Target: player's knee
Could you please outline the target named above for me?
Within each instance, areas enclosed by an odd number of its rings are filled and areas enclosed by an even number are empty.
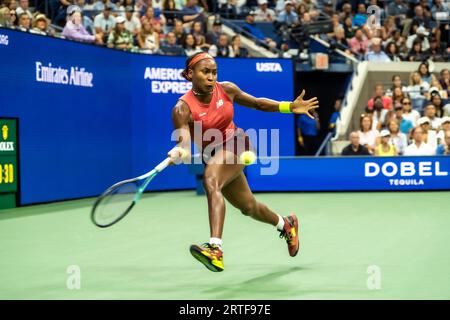
[[[217,178],[218,177],[211,175],[213,176],[205,176],[203,180],[203,186],[206,192],[208,192],[208,193],[220,191],[219,182]]]
[[[255,214],[258,209],[258,205],[255,199],[254,201],[249,201],[245,203],[245,205],[240,208],[242,214],[243,214],[247,216],[251,216],[255,215]]]

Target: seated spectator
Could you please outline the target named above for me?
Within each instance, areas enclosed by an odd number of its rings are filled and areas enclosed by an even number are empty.
[[[234,57],[234,52],[232,48],[229,44],[229,39],[227,35],[223,33],[219,36],[219,39],[217,45],[213,45],[210,47],[208,52],[211,56],[216,57]]]
[[[255,21],[260,22],[271,22],[275,20],[276,19],[276,15],[274,11],[272,9],[268,8],[268,1],[266,0],[258,0],[258,9],[256,9],[255,14]]]
[[[165,0],[163,3],[163,7],[164,15],[166,19],[167,23],[166,22],[167,26],[174,26],[175,20],[179,20],[180,18],[180,13],[178,8],[177,10],[177,5],[175,1],[173,0]]]
[[[285,4],[284,9],[279,15],[276,21],[282,25],[285,25],[289,27],[297,25],[299,23],[299,19],[297,13],[295,13],[294,9],[293,2],[288,0],[289,1],[285,1]]]
[[[196,45],[194,36],[191,34],[186,34],[185,38],[183,39],[182,46],[185,52],[185,55],[189,57],[190,56],[202,51],[197,45]]]
[[[431,81],[430,86],[429,92],[429,96],[430,102],[432,99],[432,95],[434,94],[438,94],[440,99],[446,100],[448,99],[448,95],[446,90],[444,90],[441,84],[438,79],[434,77]],[[443,105],[441,104],[437,104],[436,106],[438,111],[441,110],[442,110]]]
[[[249,33],[254,37],[262,41],[267,43],[268,45],[273,47],[276,46],[276,45],[273,40],[268,37],[266,37],[262,31],[255,25],[254,17],[256,12],[252,11],[246,16],[246,22],[243,26],[242,28]]]
[[[448,105],[444,105],[443,101],[441,97],[437,88],[430,88],[430,98],[429,103],[430,103],[435,107],[436,111],[436,115],[439,117],[443,117],[445,114],[445,112],[446,108],[450,108],[450,106]]]
[[[427,62],[421,62],[419,66],[418,71],[423,81],[428,83],[429,86],[434,78],[435,80],[435,76],[429,71],[429,66]]]
[[[421,127],[417,127],[413,128],[412,133],[413,143],[412,143],[406,147],[404,154],[406,156],[430,156],[435,154],[435,150],[427,144],[428,143],[423,142],[423,131]]]
[[[219,20],[215,20],[213,23],[212,29],[206,34],[206,41],[211,44],[217,44],[218,40],[219,37],[222,32],[222,24]]]
[[[402,102],[405,97],[406,97],[401,88],[397,87],[395,87],[393,92],[392,95],[393,106],[394,108],[397,106],[402,106]]]
[[[437,133],[437,138],[438,144],[445,144],[445,131],[446,133],[449,129],[450,131],[450,117],[446,116],[442,118],[441,125]]]
[[[413,108],[420,113],[422,110],[423,104],[426,99],[425,93],[429,91],[429,84],[423,81],[421,77],[419,72],[416,71],[411,73],[410,80],[410,84],[407,88],[407,92],[412,100]]]
[[[226,0],[226,2],[221,5],[220,6],[219,12],[221,16],[226,18],[229,19],[236,19],[237,17],[237,13],[236,0]]]
[[[424,116],[428,118],[432,129],[437,130],[441,125],[441,118],[437,117],[436,114],[436,107],[432,104],[428,104],[424,109]]]
[[[140,32],[142,26],[139,18],[137,18],[134,14],[134,10],[133,6],[129,6],[125,7],[125,27],[133,36],[137,36]]]
[[[162,13],[157,16],[154,14],[154,10],[152,7],[148,7],[146,10],[145,15],[144,14],[141,18],[141,24],[147,21],[152,24],[159,23],[160,23],[163,28],[166,24],[166,20],[164,15]]]
[[[431,9],[432,14],[432,18],[435,20],[449,20],[449,15],[450,9],[447,3],[442,1],[443,0],[433,0],[434,4]]]
[[[403,119],[409,120],[414,128],[417,124],[417,122],[420,117],[420,113],[416,110],[412,109],[412,106],[411,99],[407,97],[404,97],[402,101],[402,115]]]
[[[368,51],[369,41],[367,38],[364,34],[362,29],[357,29],[355,32],[355,36],[349,40],[349,42],[350,50],[356,55],[364,57],[367,53]]]
[[[436,37],[431,37],[429,42],[430,44],[430,48],[424,52],[424,55],[428,58],[426,59],[430,59],[435,62],[445,62],[446,60],[446,56],[445,51],[441,48],[439,43],[438,42]]]
[[[450,98],[450,72],[448,68],[444,68],[446,69],[442,69],[440,73],[440,77],[439,81],[442,87],[442,89],[447,91],[447,96],[449,96]]]
[[[0,26],[8,27],[12,27],[13,25],[12,17],[11,14],[11,10],[7,7],[2,7],[4,8],[0,8]]]
[[[343,25],[345,33],[345,38],[348,40],[352,39],[355,35],[357,29],[353,26],[351,17],[348,17],[344,19],[344,25]]]
[[[386,46],[386,54],[390,60],[391,61],[395,62],[399,62],[402,61],[401,57],[400,57],[398,48],[395,42],[391,41]]]
[[[378,144],[379,134],[378,130],[373,130],[372,127],[372,117],[369,115],[364,114],[361,116],[360,123],[360,129],[358,132],[359,138],[360,136],[360,143],[366,147],[369,151],[372,155],[373,154],[376,146]]]
[[[86,0],[75,0],[75,5],[77,5],[81,10],[82,20],[82,24],[86,30],[87,31],[91,34],[95,34],[95,30],[93,20],[89,15],[84,13],[90,13],[93,9],[93,4],[89,2],[87,3],[86,4]],[[66,21],[68,18],[67,13],[66,15]]]
[[[196,21],[201,21],[203,22],[205,18],[204,15],[204,9],[199,6],[198,5],[198,0],[186,0],[186,4],[181,12],[183,21],[184,22],[186,23]]]
[[[163,54],[173,56],[181,56],[185,55],[185,53],[183,49],[180,45],[177,44],[177,39],[174,33],[173,32],[169,32],[166,36],[165,41],[161,44],[160,49]]]
[[[400,129],[399,123],[397,119],[391,119],[388,123],[387,127],[389,131],[390,135],[390,141],[395,147],[399,155],[403,154],[405,149],[408,144],[407,142],[407,138],[406,134],[402,133]]]
[[[185,38],[186,32],[184,28],[183,24],[181,20],[175,19],[174,22],[174,26],[172,30],[173,33],[175,34],[177,41],[178,44],[181,44],[184,38]]]
[[[398,75],[394,75],[392,78],[392,83],[391,92],[393,92],[395,88],[400,88],[402,92],[403,91],[406,91],[406,87],[404,86],[403,85],[401,77]]]
[[[27,32],[29,31],[31,26],[31,22],[29,16],[26,14],[28,13],[23,13],[19,15],[18,26],[18,28],[20,31]]]
[[[388,109],[384,109],[383,106],[382,99],[379,95],[373,99],[374,103],[373,105],[372,120],[372,129],[380,131],[382,128],[385,121],[386,114],[388,113]]]
[[[448,131],[445,131],[445,136],[444,143],[438,145],[437,149],[436,150],[436,155],[450,155],[450,130],[446,130]]]
[[[413,123],[409,120],[404,118],[403,115],[403,108],[400,106],[396,106],[393,112],[389,112],[386,116],[386,123],[387,125],[390,121],[395,120],[398,122],[400,132],[406,135],[409,135],[410,130],[414,127]],[[389,128],[388,124],[387,127]]]
[[[421,117],[418,121],[418,123],[423,132],[422,137],[422,141],[426,143],[427,143],[434,151],[437,145],[437,134],[436,130],[432,129],[430,119],[427,118],[429,117]]]
[[[391,143],[390,138],[390,131],[386,130],[382,130],[380,134],[380,144],[377,145],[375,149],[375,156],[394,156],[398,155],[395,145]]]
[[[426,57],[423,51],[422,47],[422,43],[420,40],[413,42],[413,46],[411,50],[409,51],[407,57],[406,55],[406,60],[411,62],[416,61],[423,61]]]
[[[345,32],[343,27],[337,27],[334,31],[332,37],[329,42],[330,42],[330,48],[335,48],[345,52],[350,55],[352,55],[352,54],[349,49],[347,40],[345,37]]]
[[[29,32],[42,35],[54,35],[54,30],[53,30],[49,27],[50,23],[49,21],[44,14],[37,13],[34,17],[33,20],[32,24],[32,28]]]
[[[102,13],[99,14],[95,16],[94,21],[94,26],[96,35],[101,35],[103,36],[102,41],[105,42],[107,41],[111,31],[112,31],[115,26],[116,22],[114,18],[111,14],[112,6],[108,5],[106,5]]]
[[[110,7],[111,9],[111,10],[115,11],[117,10],[117,6],[109,0],[99,0],[93,3],[93,10],[96,11],[104,11],[106,7]]]
[[[97,42],[98,44],[102,44],[103,33],[100,32],[94,36],[94,35],[89,34],[82,24],[81,8],[77,5],[73,5],[68,7],[67,12],[67,22],[63,30],[62,35],[66,38],[72,40],[86,42]]]
[[[363,26],[366,23],[367,19],[367,15],[366,8],[364,3],[359,3],[358,5],[357,12],[354,16],[352,22],[354,26],[359,27]]]
[[[342,11],[340,14],[340,20],[342,21],[346,21],[347,18],[350,18],[350,20],[352,23],[353,26],[352,18],[353,20],[352,11],[352,6],[350,3],[346,2],[347,3],[344,3],[342,7]]]
[[[370,155],[370,153],[366,147],[360,144],[360,137],[358,133],[359,132],[354,131],[352,132],[351,132],[349,136],[350,144],[344,148],[343,149],[341,153],[342,156],[361,156],[366,155],[366,156]]]
[[[387,12],[389,16],[393,16],[399,20],[401,20],[406,19],[409,9],[407,5],[408,4],[405,4],[403,0],[395,0],[389,4],[387,8]]]
[[[28,17],[30,21],[32,20],[33,16],[30,10],[29,9],[29,0],[19,0],[19,3],[16,9],[15,8],[16,16],[19,17],[24,13],[27,14]]]
[[[427,36],[428,38],[429,32],[422,26],[418,26],[414,34],[408,37],[406,42],[406,46],[408,49],[412,49],[413,45],[414,44],[416,40],[421,43],[421,47],[424,51],[429,49],[429,42]]]
[[[379,38],[373,38],[371,41],[371,51],[368,52],[366,56],[366,60],[368,61],[375,62],[391,62],[391,61],[387,54],[381,50],[381,39]]]
[[[319,116],[315,110],[313,114],[314,118],[315,119],[311,119],[308,115],[302,114],[298,116],[297,121],[297,126],[298,142],[300,146],[304,149],[305,155],[314,155],[317,150],[319,141],[318,140],[318,136],[320,128]]]
[[[233,56],[236,57],[249,57],[249,53],[247,49],[241,46],[241,40],[240,36],[236,34],[236,35],[233,36],[231,42],[231,47],[233,52]]]
[[[126,19],[122,16],[118,16],[115,18],[116,22],[114,30],[110,33],[108,38],[107,45],[110,48],[114,48],[124,50],[133,50],[133,42],[134,42],[132,34],[125,28],[125,21]]]
[[[421,26],[429,30],[431,29],[431,17],[427,17],[425,13],[424,7],[420,6],[422,5],[418,5],[414,7],[414,13],[412,22],[411,26],[414,31],[417,27]]]
[[[341,99],[337,99],[335,102],[334,107],[334,112],[331,114],[329,122],[329,127],[328,125],[329,132],[335,133],[336,131],[336,126],[337,122],[340,118],[340,112],[342,104],[342,100]]]
[[[153,25],[147,21],[145,21],[140,32],[137,37],[137,42],[141,53],[152,54],[154,54],[158,52],[159,48],[159,37],[158,33],[154,30]]]
[[[374,97],[380,97],[382,98],[383,108],[389,110],[393,109],[392,108],[392,98],[385,95],[385,93],[384,88],[382,84],[379,83],[375,85],[374,90]],[[369,110],[373,110],[374,98],[372,98],[368,101],[367,105],[367,109]]]

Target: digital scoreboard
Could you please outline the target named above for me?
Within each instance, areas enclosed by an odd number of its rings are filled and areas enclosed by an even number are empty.
[[[16,207],[18,204],[19,191],[18,170],[18,121],[14,118],[0,118],[0,209]]]

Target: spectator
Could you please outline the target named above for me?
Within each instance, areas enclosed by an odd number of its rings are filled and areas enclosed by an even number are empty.
[[[431,96],[433,92],[435,92],[439,95],[441,99],[446,100],[448,99],[448,95],[446,90],[444,90],[441,84],[437,78],[435,77],[434,77],[431,82],[429,91],[430,95],[430,101],[432,97]],[[437,104],[438,109],[439,111],[439,106]],[[442,109],[442,105],[441,107],[440,109]]]
[[[354,131],[352,132],[351,132],[349,136],[350,144],[343,149],[341,153],[342,156],[366,156],[370,155],[370,153],[366,147],[360,144],[360,137],[358,133],[359,132]]]
[[[421,117],[418,121],[418,123],[423,132],[422,138],[424,142],[428,144],[434,151],[437,145],[437,134],[436,130],[432,129],[430,119],[427,117]]]
[[[408,6],[402,1],[404,0],[395,0],[389,4],[387,8],[387,12],[389,16],[396,16],[394,17],[400,20],[405,19],[406,19],[406,16],[409,10]]]
[[[431,23],[431,19],[425,15],[424,8],[420,5],[418,5],[414,7],[414,13],[412,22],[411,26],[414,31],[417,27],[422,27],[425,29],[430,29]]]
[[[320,124],[318,115],[316,111],[313,112],[314,119],[311,119],[308,115],[302,114],[298,116],[297,121],[297,127],[298,141],[300,146],[304,148],[305,155],[314,155],[317,149],[318,140],[318,136],[320,128]]]
[[[206,41],[211,44],[217,44],[218,40],[219,37],[222,32],[222,24],[219,20],[215,20],[212,27],[211,31],[209,31],[206,35]]]
[[[124,50],[133,50],[133,37],[131,33],[125,28],[125,23],[126,19],[122,16],[117,16],[115,19],[116,24],[114,29],[109,35],[107,44],[109,48],[114,48]]]
[[[379,83],[375,85],[374,90],[374,97],[380,97],[382,98],[383,108],[389,110],[393,109],[392,108],[392,98],[385,95],[385,93],[384,88],[382,84]],[[367,109],[369,110],[373,110],[374,98],[372,98],[368,101],[367,105]]]
[[[388,114],[388,109],[384,109],[381,96],[378,96],[374,98],[374,100],[372,118],[372,129],[380,131],[382,128],[387,112]]]
[[[113,29],[115,26],[116,22],[114,18],[111,14],[112,6],[108,5],[106,5],[102,13],[99,14],[95,16],[94,21],[94,26],[96,35],[101,35],[103,36],[102,41],[105,42],[107,41],[110,33]]]
[[[94,36],[94,35],[89,34],[82,24],[82,20],[81,9],[78,5],[73,5],[68,7],[67,12],[67,16],[68,20],[63,30],[62,35],[66,38],[72,40],[86,42],[96,42],[99,44],[103,43],[102,39],[103,35],[102,32],[100,32]]]
[[[387,114],[386,118],[388,123],[392,120],[397,120],[399,127],[400,132],[406,135],[408,135],[410,131],[414,126],[412,122],[409,120],[404,118],[403,115],[403,108],[399,106],[396,106],[393,114],[391,113]]]
[[[182,46],[185,52],[185,54],[186,56],[190,56],[202,51],[197,45],[196,45],[194,36],[191,34],[186,34],[185,38],[183,39]]]
[[[437,134],[438,145],[439,144],[445,144],[445,132],[449,131],[450,129],[450,117],[446,116],[447,117],[443,117],[441,122],[441,126]]]
[[[441,0],[433,0],[434,4],[432,8],[431,7],[432,16],[434,20],[448,20],[449,16],[450,8],[449,8],[447,3],[446,3]]]
[[[178,44],[181,44],[186,35],[185,28],[184,30],[183,24],[181,20],[175,19],[174,22],[174,26],[172,30],[173,33],[175,34],[177,41]]]
[[[422,50],[428,50],[430,46],[429,45],[428,37],[429,33],[423,26],[419,26],[416,30],[415,34],[412,35],[408,37],[406,42],[406,46],[408,49],[412,49],[413,45],[414,43],[415,45],[416,40],[420,42]]]
[[[367,54],[368,51],[369,41],[364,34],[362,29],[357,29],[355,32],[355,36],[351,39],[349,41],[349,45],[351,50],[354,54],[359,55],[363,57]]]
[[[31,24],[31,22],[29,16],[25,12],[21,14],[20,13],[19,18],[18,29],[21,31],[28,32],[30,28]]]
[[[417,111],[412,109],[412,106],[411,99],[407,97],[404,97],[402,101],[402,115],[404,119],[409,120],[412,124],[412,126],[416,126],[417,122],[420,117],[420,113]]]
[[[44,14],[37,13],[34,17],[32,24],[32,28],[29,32],[42,35],[54,35],[54,30],[50,29],[49,26],[50,23]]]
[[[299,22],[298,16],[293,9],[294,8],[293,3],[294,2],[287,0],[289,1],[285,1],[285,5],[284,9],[279,15],[276,21],[282,25],[285,25],[289,27],[297,25]]]
[[[391,61],[387,54],[381,50],[381,39],[379,38],[373,38],[371,41],[371,51],[367,53],[366,58],[367,61],[376,62],[391,62]]]
[[[408,53],[406,60],[411,62],[416,61],[423,61],[426,57],[423,51],[422,47],[422,43],[420,40],[413,42],[413,46],[412,48]]]
[[[423,81],[421,77],[419,72],[416,71],[411,73],[410,80],[410,84],[407,88],[407,92],[411,99],[413,104],[413,108],[419,112],[422,112],[423,104],[426,99],[425,94],[429,89],[429,84]]]
[[[234,53],[232,48],[229,44],[229,39],[227,35],[223,33],[219,36],[219,39],[217,45],[213,45],[210,47],[208,52],[211,56],[216,57],[234,57]]]
[[[106,7],[110,7],[112,9],[110,10],[116,11],[117,9],[116,5],[109,0],[99,0],[94,3],[93,8],[94,11],[104,11]]]
[[[191,34],[194,36],[196,44],[201,50],[205,50],[206,51],[210,48],[210,44],[206,43],[206,40],[204,34],[204,28],[202,22],[198,21],[196,21],[192,23]]]
[[[395,62],[399,62],[402,61],[402,60],[399,55],[399,51],[397,46],[395,42],[392,41],[388,43],[386,47],[386,54],[390,60],[391,61]]]
[[[167,21],[167,26],[174,26],[175,20],[180,19],[180,13],[178,8],[177,10],[177,5],[175,1],[176,0],[165,0],[163,4],[164,15]]]
[[[11,10],[7,7],[3,7],[1,8],[0,9],[0,26],[11,27],[13,26],[12,18],[11,14]]]
[[[405,95],[400,87],[395,87],[393,92],[392,94],[393,106],[394,108],[397,106],[402,106],[402,102],[405,97]]]
[[[440,77],[439,81],[443,89],[447,91],[447,96],[450,96],[450,72],[448,68],[444,68],[446,69],[442,69],[440,73]]]
[[[444,143],[438,145],[437,149],[436,150],[436,155],[450,155],[450,130],[446,130],[445,133]],[[450,122],[450,119],[449,120]]]
[[[256,12],[252,11],[246,16],[246,23],[244,24],[242,28],[249,33],[254,37],[261,41],[265,42],[270,46],[276,46],[276,45],[273,41],[273,40],[265,36],[263,32],[259,29],[256,27],[254,19],[255,13]]]
[[[353,25],[351,17],[348,17],[344,19],[344,24],[345,38],[347,39],[351,39],[355,36],[356,30]]]
[[[429,102],[435,107],[437,116],[440,117],[444,116],[445,114],[445,110],[450,107],[449,105],[444,105],[444,104],[437,88],[430,88],[430,100]]]
[[[373,130],[372,127],[372,118],[370,115],[364,114],[362,116],[361,114],[360,125],[360,129],[358,132],[360,139],[360,143],[366,147],[369,151],[372,155],[377,144],[379,136],[379,134],[378,130]]]
[[[340,14],[340,19],[341,21],[345,21],[348,18],[350,18],[350,21],[352,21],[352,6],[351,4],[347,2],[348,3],[344,3],[342,7],[342,11]],[[353,21],[352,24],[353,26]]]
[[[255,21],[260,22],[271,22],[275,20],[276,19],[276,15],[274,11],[273,10],[268,8],[268,1],[266,0],[258,0],[258,4],[259,6],[257,10],[256,8],[255,15]]]
[[[163,28],[166,24],[166,20],[164,15],[163,14],[159,14],[159,17],[155,16],[154,9],[151,7],[147,7],[146,12],[145,10],[145,15],[141,17],[141,24],[147,21],[152,24],[159,23],[160,23]]]
[[[233,36],[231,42],[231,47],[233,52],[233,56],[236,57],[249,57],[249,53],[247,49],[241,46],[241,40],[240,36],[236,34],[236,35]]]
[[[337,99],[335,102],[334,107],[334,111],[331,115],[328,128],[330,132],[335,133],[336,131],[336,126],[337,122],[340,118],[340,112],[342,104],[342,100],[341,99]]]
[[[185,55],[185,53],[182,47],[176,43],[177,40],[175,34],[172,32],[168,32],[166,38],[164,42],[160,47],[162,53],[166,55],[175,56],[181,56]]]
[[[446,60],[446,56],[445,52],[441,48],[439,42],[438,42],[436,37],[431,37],[429,42],[430,44],[430,48],[424,52],[424,55],[428,58],[426,59],[430,59],[435,62],[445,62]]]
[[[345,37],[345,32],[343,27],[337,27],[334,31],[333,36],[330,40],[330,48],[334,48],[339,49],[345,52],[350,55],[352,55],[352,54],[349,50],[348,43]]]
[[[188,22],[199,21],[203,21],[204,19],[204,14],[203,16],[204,9],[198,6],[198,0],[187,0],[185,5],[181,13],[182,15],[183,22],[187,23]]]
[[[158,33],[154,30],[153,25],[147,21],[145,21],[137,37],[137,42],[141,53],[152,54],[154,54],[158,52],[159,48],[159,37]]]
[[[441,125],[441,118],[437,117],[436,114],[436,107],[432,104],[428,104],[424,109],[424,116],[428,118],[432,129],[437,130]]]
[[[406,147],[404,154],[406,156],[430,156],[435,154],[435,152],[427,143],[423,142],[423,131],[421,127],[417,127],[413,128],[412,133],[413,143]]]
[[[391,143],[390,138],[390,131],[386,130],[382,130],[380,134],[380,144],[377,145],[375,149],[375,156],[394,156],[398,155],[398,153],[394,145]]]
[[[406,134],[402,133],[400,130],[399,121],[395,119],[391,119],[393,120],[390,120],[387,127],[389,131],[390,135],[390,141],[395,147],[399,155],[402,155],[407,145],[407,138]]]
[[[24,13],[28,15],[29,21],[31,21],[33,17],[31,12],[29,9],[29,0],[19,0],[19,4],[15,10],[17,17],[19,17]]]
[[[237,17],[237,13],[236,0],[226,0],[220,7],[220,8],[219,12],[221,16],[226,18],[229,19],[236,19]]]
[[[137,36],[140,32],[142,30],[140,30],[142,26],[140,20],[133,14],[134,10],[133,6],[127,6],[125,9],[125,27],[133,36]]]
[[[423,62],[421,63],[420,64],[418,70],[423,81],[428,83],[429,86],[434,78],[435,80],[435,76],[429,72],[429,66],[427,62]]]
[[[353,18],[352,22],[354,26],[359,27],[363,26],[366,23],[367,19],[367,15],[366,8],[364,3],[359,3],[358,5],[357,12]]]

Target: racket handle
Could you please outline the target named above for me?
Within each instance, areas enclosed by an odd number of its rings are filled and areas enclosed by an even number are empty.
[[[163,170],[170,164],[171,159],[172,158],[168,157],[159,164],[155,167],[155,169],[157,172],[161,172]]]

